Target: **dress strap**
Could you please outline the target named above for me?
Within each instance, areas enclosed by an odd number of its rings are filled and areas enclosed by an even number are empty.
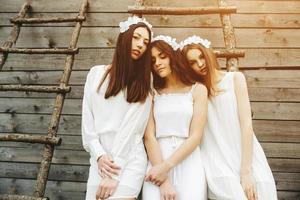
[[[193,94],[194,91],[197,84],[198,83],[194,83],[191,88],[189,92],[191,94]]]

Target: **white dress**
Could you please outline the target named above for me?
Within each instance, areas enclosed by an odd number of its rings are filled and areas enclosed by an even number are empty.
[[[193,98],[192,93],[195,86],[193,84],[191,91],[184,93],[163,94],[154,96],[154,115],[156,127],[156,137],[159,143],[163,159],[166,159],[172,155],[189,136],[189,130],[193,112]],[[204,170],[199,147],[197,147],[188,157],[172,169],[169,176],[178,194],[180,200],[207,200],[207,187]],[[144,182],[142,193],[142,200],[160,200],[160,192],[159,187],[149,182]],[[148,170],[152,167],[149,161],[148,166]]]
[[[227,72],[218,85],[220,89],[225,91],[209,100],[208,107],[207,121],[201,146],[201,150],[209,191],[209,199],[228,200],[247,200],[240,182],[241,152],[241,130],[239,121],[237,103],[234,88],[234,72]],[[256,185],[259,200],[277,200],[277,196],[275,184],[273,176],[262,148],[254,134],[253,145],[253,151],[252,170]]]
[[[82,108],[82,136],[83,146],[90,154],[90,164],[89,175],[87,183],[87,187],[86,200],[96,200],[96,192],[101,181],[102,180],[98,173],[97,158],[105,153],[112,156],[116,164],[121,167],[121,175],[114,177],[120,181],[116,191],[109,199],[124,198],[136,198],[141,190],[147,166],[147,158],[142,139],[151,109],[151,100],[149,96],[144,103],[127,103],[124,90],[120,92],[116,96],[105,99],[104,96],[108,83],[108,77],[104,82],[98,94],[96,90],[105,72],[107,67],[103,65],[93,67],[89,72],[85,84]]]

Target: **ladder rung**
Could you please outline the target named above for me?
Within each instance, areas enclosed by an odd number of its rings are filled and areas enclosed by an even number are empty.
[[[61,143],[61,138],[59,137],[54,136],[54,137],[45,136],[41,136],[25,134],[1,134],[0,137],[0,141],[20,142],[32,143],[49,144],[56,145],[60,145]]]
[[[10,19],[11,23],[23,23],[27,24],[40,23],[56,23],[73,22],[81,22],[85,20],[85,17],[83,16],[78,16],[74,17],[69,17],[65,18],[61,17],[41,18],[24,18],[18,17]]]
[[[35,197],[23,195],[13,195],[5,194],[1,194],[0,196],[0,200],[49,200],[49,198],[45,197]]]
[[[245,56],[245,52],[241,50],[238,50],[235,49],[231,50],[214,50],[214,52],[218,58],[230,58],[243,57]]]
[[[224,7],[188,7],[184,8],[180,7],[168,7],[142,6],[138,7],[132,6],[128,6],[128,12],[131,13],[135,14],[164,15],[196,15],[203,14],[223,14],[236,13],[237,9],[237,8],[232,6]]]
[[[66,93],[70,92],[71,88],[70,86],[52,86],[30,85],[0,85],[0,91],[19,91],[34,92],[51,93]]]
[[[80,51],[79,50],[78,48],[71,49],[67,48],[56,48],[42,49],[24,48],[6,48],[0,47],[0,52],[12,53],[23,54],[76,54]]]

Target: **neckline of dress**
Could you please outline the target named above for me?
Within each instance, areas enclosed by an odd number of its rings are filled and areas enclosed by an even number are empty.
[[[217,84],[221,84],[226,78],[230,72],[225,72],[224,76],[222,78]]]
[[[156,90],[156,95],[154,96],[186,96],[192,93],[192,91],[195,86],[195,84],[192,85],[190,90],[185,92],[178,92],[164,93],[158,93]]]

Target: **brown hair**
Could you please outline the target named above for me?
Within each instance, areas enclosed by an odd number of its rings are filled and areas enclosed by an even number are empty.
[[[151,40],[151,31],[147,25],[141,22],[131,25],[128,30],[123,33],[120,33],[117,40],[116,47],[113,58],[111,66],[107,75],[109,75],[109,83],[105,94],[105,98],[107,99],[112,96],[116,96],[120,91],[126,89],[127,94],[126,97],[127,102],[131,103],[134,102],[144,102],[146,99],[150,91],[150,86],[151,60],[149,47]],[[134,30],[139,27],[145,27],[149,34],[149,43],[146,50],[142,56],[137,60],[133,60],[131,56],[132,40]],[[98,92],[102,84],[106,77],[101,81],[96,91]]]
[[[208,91],[208,96],[214,96],[218,94],[218,93],[222,91],[217,87],[217,83],[216,78],[217,78],[216,73],[220,68],[220,67],[215,54],[211,48],[205,48],[203,45],[199,44],[189,44],[191,45],[187,45],[182,49],[182,53],[186,59],[187,61],[187,54],[189,50],[193,49],[197,49],[201,51],[205,60],[205,62],[207,69],[207,74],[202,76],[197,75],[197,80],[205,85]],[[195,71],[194,74],[196,74]]]
[[[172,73],[174,73],[176,77],[178,77],[181,82],[186,85],[192,85],[195,81],[196,83],[195,78],[196,78],[193,71],[188,65],[182,55],[180,51],[180,50],[175,51],[170,45],[165,42],[161,40],[160,40],[152,42],[151,45],[151,49],[154,47],[165,54],[170,60],[170,68],[171,66]],[[152,67],[153,81],[153,84],[155,89],[159,90],[164,88],[166,83],[164,78],[162,78],[158,75],[156,73]],[[151,64],[153,67],[154,63],[152,61]]]

